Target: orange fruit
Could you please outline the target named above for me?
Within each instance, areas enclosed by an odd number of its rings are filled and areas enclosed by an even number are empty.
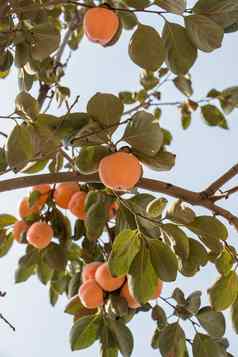
[[[15,222],[13,226],[13,236],[16,241],[20,242],[21,235],[27,231],[29,227],[27,223],[22,220],[18,220],[20,221]]]
[[[89,309],[93,309],[98,307],[99,306],[103,305],[103,291],[101,288],[94,279],[90,279],[86,281],[80,286],[78,294],[82,304],[87,308]]]
[[[95,274],[98,267],[104,263],[101,262],[94,262],[87,264],[83,267],[82,274],[82,281],[84,282],[90,279],[95,279]]]
[[[49,184],[41,184],[39,185],[33,186],[32,189],[33,192],[36,191],[40,192],[41,195],[39,197],[36,201],[39,206],[43,206],[46,202],[48,198],[49,194],[51,190],[51,188]]]
[[[61,183],[56,186],[54,193],[54,198],[55,202],[59,207],[67,209],[69,204],[69,202],[73,195],[80,190],[80,188],[78,184],[74,182],[64,182],[66,183]]]
[[[157,286],[154,293],[152,298],[150,299],[156,299],[160,297],[163,286],[163,282],[162,281],[158,279]]]
[[[120,296],[124,297],[125,298],[127,302],[129,307],[133,309],[135,309],[141,306],[140,304],[131,293],[129,290],[128,283],[128,281],[126,281],[126,282],[122,287],[120,292]]]
[[[78,218],[82,220],[84,220],[86,216],[86,213],[84,208],[85,206],[85,202],[87,194],[83,191],[79,191],[81,192],[76,192],[71,198],[69,202],[68,207],[71,213]]]
[[[108,291],[110,292],[116,290],[121,287],[125,280],[125,276],[115,277],[112,276],[109,269],[108,264],[109,263],[103,263],[102,265],[98,267],[95,274],[95,278],[97,282],[101,287],[104,291]]]
[[[42,249],[46,247],[50,244],[51,240],[53,237],[53,230],[51,226],[44,222],[34,222],[27,232],[27,239],[28,243],[36,248]]]
[[[142,173],[142,168],[138,159],[132,154],[121,151],[110,155],[105,157],[100,161],[99,168],[99,175],[100,179],[105,186],[113,190],[122,191],[127,191],[132,189],[136,185],[140,178]]]
[[[37,204],[37,201],[34,205],[30,207],[29,201],[28,197],[24,197],[20,202],[18,209],[20,217],[22,218],[26,218],[26,217],[39,212],[41,207]]]
[[[84,17],[83,25],[84,31],[86,35],[90,41],[98,43],[104,46],[111,42],[117,33],[119,29],[120,25],[118,16],[114,11],[104,7],[96,7],[89,9],[86,13]]]

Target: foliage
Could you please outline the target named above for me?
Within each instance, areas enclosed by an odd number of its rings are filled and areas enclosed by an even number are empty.
[[[25,245],[25,254],[20,258],[15,274],[15,283],[25,282],[34,275],[49,288],[50,303],[54,306],[63,293],[70,299],[64,311],[72,315],[74,320],[70,335],[71,350],[82,350],[99,340],[101,357],[116,357],[119,352],[125,357],[129,357],[133,350],[133,337],[127,323],[139,313],[150,312],[156,327],[150,343],[153,349],[159,349],[163,357],[179,357],[232,356],[227,351],[229,344],[225,336],[226,324],[223,311],[230,308],[234,331],[238,333],[238,298],[237,251],[229,242],[227,226],[213,214],[220,215],[237,228],[236,217],[215,205],[216,200],[227,197],[236,190],[218,195],[217,190],[227,181],[223,181],[213,192],[208,191],[200,195],[177,188],[171,184],[159,183],[157,191],[161,196],[138,192],[136,187],[128,193],[110,190],[99,181],[97,174],[100,161],[120,149],[132,154],[145,166],[154,171],[168,171],[174,168],[176,156],[168,149],[173,139],[169,129],[160,125],[163,105],[174,105],[178,111],[183,129],[188,129],[192,123],[193,112],[199,111],[206,126],[229,129],[227,116],[238,107],[238,86],[218,90],[213,88],[201,99],[193,99],[194,90],[190,71],[201,51],[208,53],[220,48],[225,37],[238,30],[238,0],[200,0],[190,9],[185,0],[157,0],[153,3],[149,0],[109,0],[103,5],[116,13],[120,23],[117,34],[106,46],[115,46],[123,31],[132,31],[128,47],[128,56],[141,71],[139,89],[134,92],[124,90],[117,94],[97,93],[88,100],[85,112],[74,112],[78,98],[73,98],[70,88],[64,86],[63,79],[70,64],[70,55],[64,64],[62,58],[64,50],[77,51],[84,36],[83,17],[88,9],[97,6],[91,1],[24,0],[7,2],[0,0],[0,78],[6,80],[13,67],[17,68],[19,89],[11,114],[6,118],[16,123],[10,133],[2,133],[4,142],[0,150],[0,172],[26,173],[33,183],[39,172],[49,173],[49,183],[53,183],[46,201],[36,213],[23,218],[29,226],[40,220],[48,223],[53,228],[54,238],[46,248],[40,250],[27,243],[27,232],[22,233],[18,243],[14,242],[14,224],[18,219],[7,213],[0,214],[0,256],[5,256],[15,243]],[[135,309],[130,309],[118,290],[104,293],[104,305],[95,309],[87,309],[77,295],[82,282],[81,275],[84,265],[96,261],[107,261],[113,277],[127,275],[129,289],[141,306]],[[201,306],[201,291],[194,291],[187,298],[179,287],[175,288],[171,297],[151,301],[158,279],[164,282],[175,282],[179,273],[188,278],[194,276],[210,262],[218,272],[218,280],[208,290],[210,306]],[[71,177],[80,184],[80,190],[87,194],[85,205],[85,220],[77,219],[70,221],[54,200],[55,183]],[[159,30],[140,20],[139,12],[156,13],[165,23]],[[163,102],[162,87],[165,83],[174,86],[183,98],[179,101]],[[202,206],[212,211],[206,215],[197,215],[188,203]],[[48,114],[54,101],[63,111],[63,115]],[[29,196],[29,205],[33,207],[41,195],[33,192]],[[194,336],[187,339],[184,321],[193,327]],[[153,190],[153,181],[146,186],[142,178],[137,186]],[[115,212],[110,215],[108,209],[114,203]],[[32,96],[36,88],[40,89],[38,97]],[[169,202],[166,194],[178,199]],[[173,311],[168,317],[166,305]]]

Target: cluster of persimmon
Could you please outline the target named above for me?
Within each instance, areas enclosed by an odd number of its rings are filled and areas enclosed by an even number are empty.
[[[129,287],[127,277],[125,276],[114,277],[111,273],[107,262],[93,262],[85,265],[82,271],[82,284],[79,289],[78,295],[80,300],[84,307],[88,309],[94,309],[104,305],[106,298],[107,294],[113,292],[118,291],[119,295],[124,298],[127,302],[129,308],[134,309],[138,308],[141,306],[134,296]],[[163,284],[161,280],[158,280],[156,289],[154,293],[151,297],[151,300],[156,299],[160,296]]]
[[[118,15],[111,9],[107,7],[103,6],[95,7],[88,10],[85,15],[83,25],[84,32],[89,40],[100,44],[103,46],[107,46],[113,43],[117,35],[120,30],[120,21]]]
[[[42,184],[32,187],[32,193],[37,192],[36,197],[32,203],[29,197],[24,197],[19,204],[19,213],[20,219],[14,224],[13,231],[14,239],[20,242],[23,234],[26,234],[26,238],[27,242],[37,248],[42,249],[49,245],[54,234],[53,230],[50,224],[43,219],[35,222],[30,225],[29,217],[39,214],[43,207],[49,199],[53,200],[56,205],[63,209],[67,209],[77,218],[84,221],[86,217],[85,204],[88,193],[81,189],[79,184],[75,182],[65,182],[57,185],[53,188],[48,184]],[[139,160],[133,154],[121,151],[111,154],[103,158],[99,164],[99,176],[102,183],[108,188],[118,191],[127,191],[133,188],[141,177],[142,169]],[[108,208],[108,219],[113,218],[118,207],[117,202],[112,202]]]

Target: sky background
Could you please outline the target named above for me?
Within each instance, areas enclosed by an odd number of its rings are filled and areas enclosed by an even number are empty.
[[[35,277],[22,284],[14,285],[14,272],[19,258],[23,253],[23,248],[15,243],[9,255],[0,260],[1,281],[0,286],[1,290],[7,292],[7,296],[0,301],[0,310],[16,327],[16,333],[12,332],[5,324],[0,322],[0,334],[1,338],[0,357],[38,357],[54,355],[58,357],[71,357],[75,354],[87,357],[98,354],[98,345],[83,351],[71,353],[68,341],[69,332],[72,322],[72,318],[63,312],[66,300],[63,296],[53,309],[48,302],[48,289],[39,283]],[[230,131],[207,127],[201,119],[199,112],[194,115],[191,127],[186,131],[181,130],[180,119],[176,107],[164,109],[161,124],[171,130],[174,137],[170,150],[177,154],[177,160],[175,168],[171,172],[153,173],[145,169],[145,176],[168,181],[195,191],[203,189],[226,170],[237,162],[238,110],[229,116]],[[104,48],[88,42],[86,37],[82,42],[76,54],[74,52],[68,68],[67,76],[63,79],[62,84],[70,87],[73,96],[80,94],[81,98],[75,110],[83,111],[88,100],[92,96],[98,91],[112,93],[117,93],[123,90],[137,90],[140,70],[128,57],[127,52],[131,32],[124,32],[119,42],[114,47]],[[238,84],[237,55],[238,33],[226,35],[222,48],[210,54],[199,53],[199,58],[191,71],[193,82],[195,100],[204,97],[210,88],[222,89]],[[158,351],[153,351],[150,346],[150,341],[155,325],[145,313],[142,313],[129,324],[135,336],[135,346],[133,357],[144,355],[151,356],[159,355]],[[198,289],[203,289],[203,303],[207,300],[206,290],[218,276],[213,266],[209,265],[195,277],[185,279],[180,275],[176,283],[165,284],[163,296],[169,296],[172,290],[177,286],[183,289],[187,294]],[[16,74],[14,70],[6,80],[0,80],[1,106],[0,114],[7,115],[13,111],[13,103],[18,91]],[[20,199],[28,192],[24,189],[12,192],[1,193],[0,213],[6,213],[17,214],[17,206]],[[183,98],[171,83],[163,87],[163,101],[175,101]],[[226,337],[230,338],[231,344],[230,352],[237,356],[237,338],[231,330],[229,320]],[[156,25],[159,30],[162,24],[157,16],[148,15],[141,18],[144,23]],[[225,204],[234,214],[238,215],[238,195],[234,196]],[[230,230],[230,243],[236,245],[238,234],[234,230]],[[6,132],[10,130],[10,122],[1,120],[1,130]],[[229,187],[238,183],[238,177],[230,182]],[[185,327],[189,337],[191,326],[187,323]],[[209,212],[196,209],[197,213]],[[51,110],[52,115],[58,111]]]

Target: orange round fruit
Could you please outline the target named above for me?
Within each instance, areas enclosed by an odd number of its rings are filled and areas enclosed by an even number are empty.
[[[163,286],[163,282],[162,281],[158,279],[157,285],[154,293],[152,299],[156,299],[160,297]]]
[[[39,198],[36,201],[39,206],[43,206],[46,202],[48,198],[49,194],[51,190],[51,188],[49,184],[39,184],[41,185],[36,185],[32,187],[32,191],[38,191],[40,194]]]
[[[94,279],[90,279],[86,281],[80,286],[78,294],[81,301],[84,306],[89,309],[94,309],[98,307],[99,306],[103,305],[103,291],[101,288]]]
[[[118,16],[115,12],[107,8],[103,7],[96,7],[89,9],[86,13],[84,17],[83,25],[84,31],[86,35],[90,41],[98,43],[104,46],[111,42],[117,33],[119,29],[120,25]]]
[[[102,262],[94,262],[87,264],[83,267],[82,274],[82,281],[84,282],[90,279],[95,279],[95,275],[96,271],[97,270],[99,266],[103,264]]]
[[[19,210],[19,214],[22,219],[26,218],[26,217],[39,212],[41,207],[37,203],[37,202],[32,206],[30,208],[30,205],[28,197],[24,197],[20,202],[18,209]]]
[[[122,287],[120,292],[120,296],[121,296],[126,299],[127,302],[129,307],[133,309],[135,309],[141,306],[140,304],[131,293],[129,290],[128,283],[128,281],[126,281],[126,282]]]
[[[120,191],[127,191],[132,189],[136,185],[140,178],[142,173],[142,169],[139,160],[132,154],[121,151],[110,155],[105,157],[100,161],[99,168],[99,176],[102,183],[107,187],[113,190]]]
[[[74,182],[64,182],[66,183],[61,183],[56,186],[54,193],[54,199],[56,204],[60,207],[66,209],[68,208],[69,202],[73,195],[80,190],[80,188],[78,184]]]
[[[97,282],[101,287],[104,291],[106,291],[110,292],[116,290],[121,287],[125,280],[125,276],[115,277],[112,276],[110,271],[109,268],[108,263],[103,263],[102,265],[98,267],[95,274],[95,278]]]
[[[78,218],[82,220],[84,220],[86,216],[85,207],[85,202],[87,194],[86,192],[82,191],[78,192],[76,192],[72,197],[69,202],[68,207],[71,213]]]
[[[27,239],[28,243],[36,248],[41,249],[47,247],[50,243],[53,237],[53,230],[51,226],[44,222],[34,222],[27,232]]]
[[[16,241],[20,242],[21,236],[21,235],[27,231],[29,227],[27,223],[25,221],[21,220],[17,221],[16,221],[13,226],[13,236]]]

